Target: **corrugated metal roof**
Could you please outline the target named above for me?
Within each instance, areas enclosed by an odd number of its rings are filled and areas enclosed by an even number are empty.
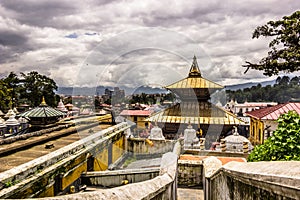
[[[208,102],[182,102],[155,114],[149,117],[147,120],[153,122],[158,122],[167,123],[165,122],[177,123],[208,124],[217,124],[232,125],[245,124],[245,122],[239,119],[232,113],[228,112],[223,109]]]
[[[123,110],[120,114],[120,116],[150,116],[152,112],[151,110]]]
[[[299,115],[300,113],[300,102],[298,103],[291,103],[279,104],[275,106],[256,110],[249,112],[245,113],[249,116],[253,117],[257,119],[270,120],[277,120],[279,117],[281,115],[288,112],[289,111],[296,111]]]
[[[18,116],[22,117],[37,118],[55,117],[58,117],[66,115],[66,113],[60,111],[48,106],[41,106],[34,108],[18,115]]]

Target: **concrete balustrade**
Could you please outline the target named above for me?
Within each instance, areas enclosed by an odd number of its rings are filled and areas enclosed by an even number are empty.
[[[222,167],[221,166],[213,173],[205,175],[205,200],[218,200],[222,199],[231,200],[243,200],[266,199],[299,199],[300,195],[300,161],[275,161],[273,162],[252,162],[248,163],[234,162],[230,162]]]
[[[148,144],[144,138],[128,138],[127,143],[128,147],[127,148],[129,153],[130,151],[133,155],[134,156],[139,155],[143,156],[151,155],[152,157],[155,155],[159,156],[159,158],[163,154],[167,152],[171,152],[176,142],[175,140],[159,140],[151,139],[152,145]]]
[[[97,157],[100,153],[106,152],[105,156],[109,159],[105,161],[107,166],[123,154],[122,149],[126,147],[123,142],[125,137],[124,131],[126,131],[129,127],[126,122],[117,125],[98,132],[94,134],[73,143],[58,150],[19,166],[0,174],[0,198],[14,198],[29,197],[26,195],[35,196],[52,196],[61,192],[65,192],[71,184],[80,178],[82,172],[87,172],[88,159],[92,156]],[[117,148],[116,146],[111,144],[117,144]]]
[[[144,168],[140,169],[133,169],[119,170],[107,171],[109,170],[103,171],[99,171],[89,172],[82,174],[81,179],[82,177],[82,183],[89,186],[108,187],[115,187],[120,186],[125,183],[123,181],[127,181],[128,184],[133,183],[145,181],[154,178],[159,175],[160,169],[158,168]]]
[[[119,200],[130,199],[134,200],[138,199],[147,200],[156,199],[160,199],[177,200],[177,163],[178,155],[171,152],[169,152],[163,155],[161,164],[159,172],[159,175],[152,179],[137,183],[134,183],[110,189],[98,189],[97,191],[72,194],[63,196],[52,197],[48,197],[47,200],[58,200],[81,199],[95,200],[104,199],[112,199]],[[35,200],[42,200],[45,198],[38,198]]]

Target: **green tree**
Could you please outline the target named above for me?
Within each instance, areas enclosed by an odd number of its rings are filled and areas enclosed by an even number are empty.
[[[42,96],[44,96],[48,105],[51,106],[56,106],[57,104],[57,99],[60,99],[56,97],[55,92],[58,88],[55,82],[50,78],[44,75],[42,75],[35,71],[33,71],[26,74],[22,73],[21,73],[23,85],[23,87],[21,93],[21,98],[28,99],[32,105],[33,106],[38,106],[41,102]]]
[[[257,27],[253,33],[252,38],[258,38],[262,36],[269,37],[275,37],[269,44],[270,51],[268,52],[268,56],[261,59],[258,64],[246,61],[247,65],[242,65],[247,68],[246,73],[250,68],[253,69],[264,71],[264,75],[270,76],[275,75],[282,71],[288,73],[294,72],[300,70],[300,11],[295,11],[292,15],[288,16],[284,16],[282,20],[274,21],[270,21],[265,25]]]
[[[9,108],[9,102],[11,99],[10,93],[8,87],[7,83],[4,80],[0,79],[0,110],[4,112],[6,112]]]
[[[264,144],[256,146],[249,156],[247,160],[251,162],[256,161],[277,161],[300,160],[300,118],[299,114],[294,111],[291,111],[282,115],[278,120],[278,127],[276,131],[274,131],[273,135],[266,140]]]
[[[6,83],[6,85],[8,92],[9,99],[9,103],[12,103],[11,107],[16,107],[18,104],[20,88],[20,80],[17,75],[13,72],[10,72],[10,74],[2,80]]]

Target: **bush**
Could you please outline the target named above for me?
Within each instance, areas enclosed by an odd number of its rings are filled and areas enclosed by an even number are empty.
[[[247,160],[251,162],[256,161],[283,161],[296,160],[300,161],[300,116],[294,111],[289,111],[288,113],[281,115],[278,121],[278,127],[276,131],[274,131],[273,135],[266,140],[264,144],[256,146],[249,156]]]

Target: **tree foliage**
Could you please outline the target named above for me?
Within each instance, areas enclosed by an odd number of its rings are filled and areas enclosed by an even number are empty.
[[[247,161],[281,161],[296,160],[300,161],[300,118],[299,114],[294,111],[291,111],[282,115],[278,120],[278,127],[276,131],[274,131],[273,135],[266,140],[264,144],[256,146],[249,156]]]
[[[2,111],[7,110],[9,102],[11,98],[10,99],[9,89],[7,84],[4,80],[0,80],[0,107]]]
[[[247,101],[252,102],[267,102],[271,101],[275,102],[284,103],[289,101],[294,100],[300,99],[300,77],[296,76],[290,79],[287,75],[282,77],[278,77],[276,80],[275,84],[273,86],[269,85],[268,85],[264,87],[260,84],[256,86],[252,86],[251,88],[246,88],[242,90],[240,89],[235,91],[227,90],[226,92],[229,99],[227,100],[233,99],[237,100],[239,102],[243,102]]]
[[[47,104],[54,107],[57,103],[57,98],[54,91],[57,90],[57,86],[55,82],[50,78],[46,76],[42,75],[34,71],[26,74],[21,73],[21,77],[12,72],[6,77],[0,80],[0,110],[7,111],[11,107],[17,107],[21,103],[26,103],[32,106],[38,106],[41,102],[42,96],[46,97]]]
[[[55,82],[50,78],[44,75],[42,75],[35,71],[33,71],[26,74],[22,73],[21,74],[22,78],[23,86],[21,94],[21,98],[25,98],[26,99],[34,106],[38,106],[41,102],[42,96],[44,96],[46,100],[48,105],[53,106],[57,105],[56,104],[55,93],[54,91],[58,89],[58,88]]]
[[[278,75],[280,71],[288,73],[294,72],[300,70],[300,11],[295,11],[292,15],[288,16],[284,16],[282,20],[274,21],[270,21],[265,25],[257,27],[253,33],[252,38],[258,38],[262,36],[269,37],[275,37],[269,44],[270,51],[268,52],[268,56],[261,59],[258,64],[253,63],[246,61],[247,65],[243,65],[248,69],[244,72],[246,73],[250,68],[254,69],[264,71],[264,75],[270,76],[274,75]]]

